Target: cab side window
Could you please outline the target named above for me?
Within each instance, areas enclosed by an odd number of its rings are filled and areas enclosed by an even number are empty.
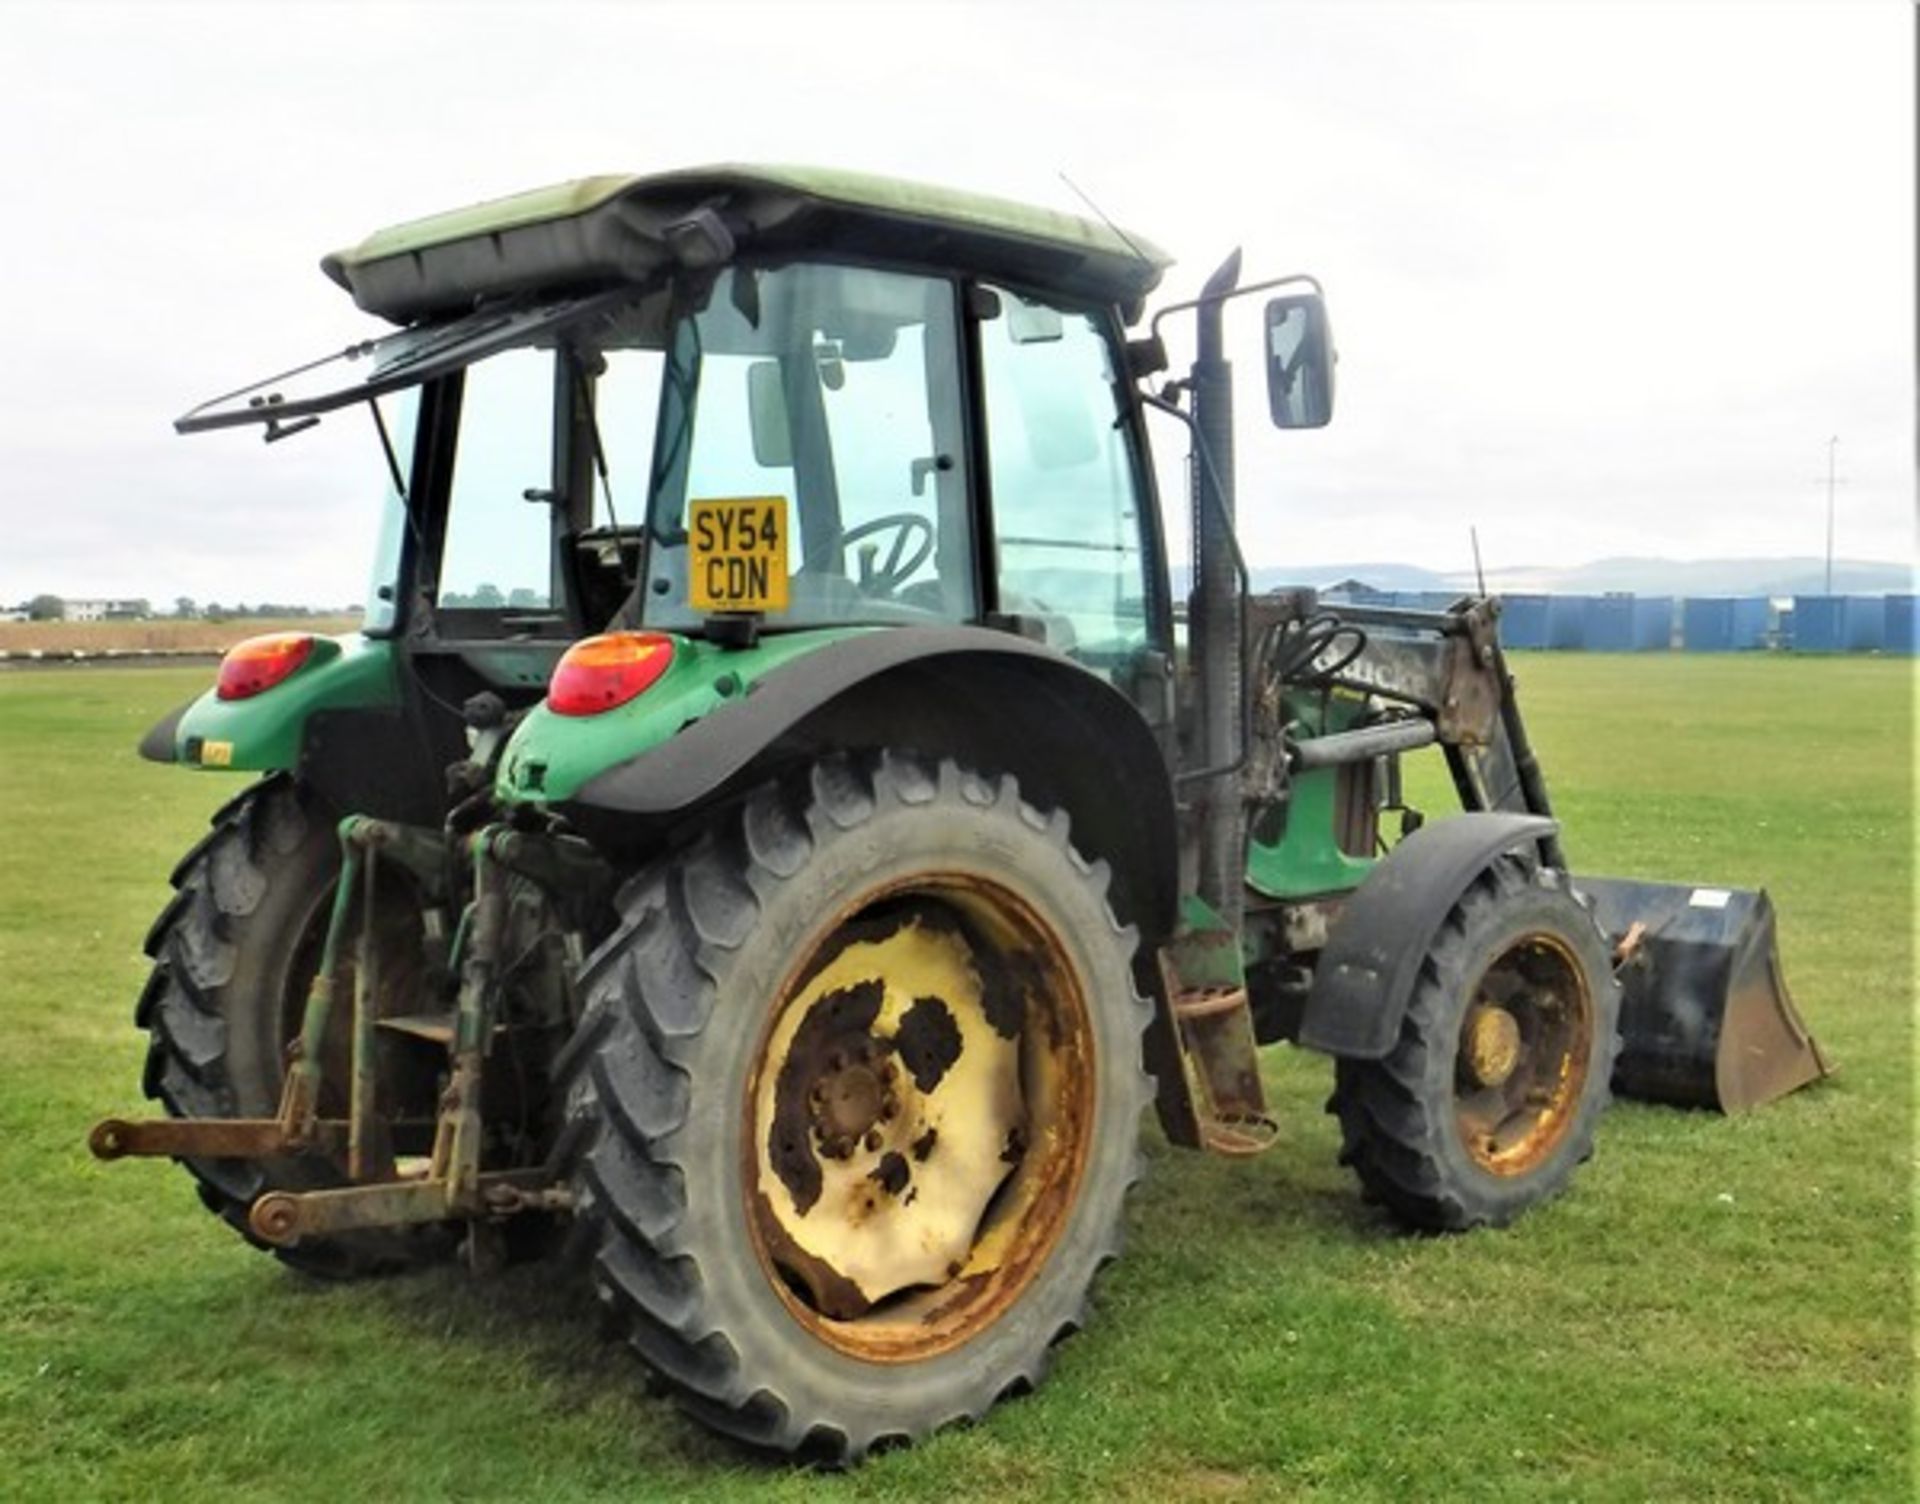
[[[551,351],[517,348],[478,363],[465,371],[447,524],[438,573],[437,604],[444,609],[545,611],[555,605],[550,509],[524,500],[524,493],[553,485],[554,358]]]
[[[1001,609],[1038,619],[1050,643],[1123,685],[1137,656],[1150,646],[1149,595],[1138,472],[1120,402],[1112,350],[1098,323],[1084,313],[1050,307],[1008,291],[993,289],[998,305],[980,329],[991,493]]]

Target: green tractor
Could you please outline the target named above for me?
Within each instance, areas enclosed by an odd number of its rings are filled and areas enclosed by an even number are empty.
[[[303,1270],[342,1276],[465,1251],[571,1254],[639,1353],[698,1419],[762,1447],[844,1460],[972,1416],[1040,1381],[1053,1343],[1085,1322],[1095,1272],[1115,1256],[1147,1105],[1177,1146],[1246,1157],[1275,1141],[1256,1051],[1279,1040],[1330,1054],[1344,1154],[1368,1194],[1414,1228],[1497,1226],[1562,1189],[1588,1154],[1609,1090],[1738,1110],[1826,1072],[1781,983],[1765,895],[1572,876],[1484,597],[1436,613],[1325,605],[1307,590],[1254,595],[1235,540],[1232,387],[1222,308],[1261,292],[1269,411],[1282,429],[1331,418],[1335,359],[1320,289],[1304,276],[1241,287],[1237,257],[1134,335],[1167,259],[1111,225],[915,184],[810,169],[727,167],[577,182],[384,230],[322,265],[390,333],[192,410],[183,432],[256,424],[270,443],[362,408],[389,487],[375,586],[359,633],[255,638],[228,653],[214,688],[155,725],[140,748],[152,760],[254,776],[177,867],[136,1018],[152,1040],[144,1085],[166,1116],[96,1126],[94,1153],[173,1157],[238,1233]],[[1170,571],[1148,447],[1149,414],[1188,429],[1195,566],[1183,600]],[[1401,758],[1429,746],[1446,762],[1462,811],[1426,824],[1402,797]],[[1199,356],[1173,381],[1159,327],[1190,317]]]

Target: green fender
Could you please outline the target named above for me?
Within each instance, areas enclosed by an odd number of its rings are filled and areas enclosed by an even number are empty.
[[[212,688],[168,714],[143,737],[139,753],[150,760],[220,771],[268,772],[294,769],[299,762],[309,719],[321,711],[396,708],[400,702],[394,642],[354,633],[338,637],[317,637],[310,657],[285,680],[245,700],[220,700]]]

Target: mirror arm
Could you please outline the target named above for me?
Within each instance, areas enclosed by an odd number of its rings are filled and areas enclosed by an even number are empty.
[[[1324,291],[1318,279],[1308,273],[1295,273],[1263,281],[1222,294],[1208,295],[1169,305],[1156,311],[1149,325],[1149,338],[1158,339],[1160,322],[1172,314],[1196,308],[1209,303],[1221,303],[1255,293],[1294,283],[1304,284],[1316,293],[1324,296]]]

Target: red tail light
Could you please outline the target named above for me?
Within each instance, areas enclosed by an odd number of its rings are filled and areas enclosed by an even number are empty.
[[[220,700],[241,700],[257,695],[282,682],[307,662],[314,649],[315,637],[302,633],[274,633],[246,639],[229,650],[220,663],[215,693]]]
[[[673,659],[674,640],[659,633],[617,632],[582,639],[569,648],[557,665],[549,685],[547,705],[555,713],[573,716],[595,715],[627,703],[653,685],[666,671]]]

